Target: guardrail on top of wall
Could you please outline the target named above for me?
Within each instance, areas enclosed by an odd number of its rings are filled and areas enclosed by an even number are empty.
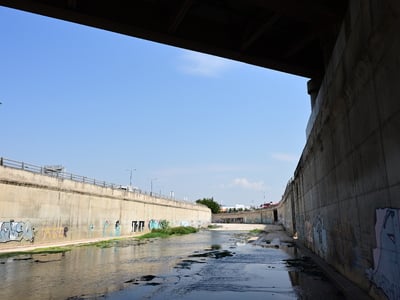
[[[13,160],[1,157],[0,160],[0,166],[11,167],[11,168],[23,170],[39,174],[45,175],[62,179],[67,179],[79,182],[93,184],[99,186],[105,187],[116,188],[116,189],[121,186],[115,184],[104,182],[106,181],[101,181],[83,176],[78,175],[57,170],[50,167],[37,166],[32,164],[27,163]]]
[[[124,190],[129,192],[133,192],[141,194],[148,195],[155,197],[167,199],[171,199],[172,198],[153,192],[149,193],[138,189],[134,189],[130,190],[128,187],[121,185],[110,183],[105,182],[107,181],[102,181],[90,178],[83,176],[61,171],[62,168],[55,168],[43,166],[39,166],[23,162],[13,160],[2,157],[0,157],[0,166],[3,166],[27,171],[48,176],[62,179],[66,179],[78,182],[92,184],[97,186],[110,188],[120,190]]]

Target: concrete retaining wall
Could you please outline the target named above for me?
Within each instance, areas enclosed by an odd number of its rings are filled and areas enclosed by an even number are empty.
[[[153,197],[143,194],[101,187],[89,184],[66,180],[0,166],[0,249],[15,247],[16,243],[21,244],[31,243],[42,244],[53,242],[70,241],[102,237],[109,237],[134,234],[140,230],[149,231],[149,227],[157,227],[160,220],[167,220],[171,226],[189,225],[196,227],[208,225],[211,221],[211,210],[204,206],[191,203]]]
[[[283,225],[288,234],[292,236],[296,233],[296,210],[294,206],[296,198],[294,194],[292,181],[290,181],[287,186],[283,196],[277,208],[278,212],[278,222]]]
[[[279,213],[286,227],[297,232],[300,241],[332,266],[375,298],[400,299],[400,73],[400,0],[352,0],[320,90],[307,128],[308,140],[292,181],[283,198]]]
[[[277,210],[272,208],[268,208],[266,209],[262,209],[250,211],[245,211],[233,213],[228,213],[212,214],[212,222],[223,223],[235,223],[258,224],[274,224],[277,219]],[[275,215],[274,213],[275,210]]]

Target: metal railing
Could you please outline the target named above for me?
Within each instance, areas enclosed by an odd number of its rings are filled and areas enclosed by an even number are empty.
[[[135,193],[152,196],[153,197],[166,199],[170,200],[174,200],[180,202],[193,203],[189,201],[180,200],[164,195],[160,193],[143,191],[139,189],[131,189],[126,186],[118,184],[110,183],[91,178],[62,171],[58,171],[63,168],[54,168],[47,166],[39,166],[23,162],[13,160],[2,157],[0,157],[0,166],[8,167],[16,169],[27,171],[34,173],[57,178],[62,179],[72,180],[72,181],[90,184],[102,187],[125,191]]]
[[[122,186],[111,183],[107,183],[106,181],[102,181],[90,178],[83,176],[70,173],[62,171],[58,171],[46,166],[39,166],[23,162],[13,160],[2,157],[0,157],[0,166],[10,167],[11,168],[18,169],[35,173],[45,175],[62,179],[68,179],[73,181],[91,184],[103,187],[107,187],[117,189]]]

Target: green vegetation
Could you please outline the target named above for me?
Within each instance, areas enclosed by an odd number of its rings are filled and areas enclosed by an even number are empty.
[[[256,235],[257,235],[263,232],[265,230],[259,229],[254,229],[250,231],[251,234]]]
[[[95,246],[101,248],[108,248],[120,245],[122,243],[130,243],[135,240],[147,239],[152,238],[164,238],[168,237],[172,235],[181,235],[193,233],[197,233],[198,229],[189,226],[185,227],[184,226],[176,227],[169,227],[169,222],[165,220],[159,222],[161,229],[154,229],[149,233],[136,237],[123,237],[113,238],[106,240],[95,242],[90,242],[82,244],[77,244],[68,246],[60,247],[56,247],[40,248],[32,250],[24,251],[18,251],[12,252],[0,253],[0,259],[22,255],[47,254],[64,253],[71,250],[75,247],[80,247]]]
[[[205,198],[197,200],[196,199],[196,203],[205,205],[206,206],[212,210],[210,211],[214,214],[219,213],[221,209],[220,205],[216,202],[215,202],[213,198]]]
[[[179,227],[168,227],[164,229],[152,229],[152,231],[151,232],[138,237],[139,239],[158,238],[164,238],[168,237],[172,235],[182,235],[187,234],[194,233],[198,231],[196,228],[188,226],[187,227],[181,226]]]
[[[106,240],[93,243],[87,244],[82,245],[84,246],[95,246],[101,248],[109,248],[115,245],[116,241],[116,239],[112,239],[110,240]]]
[[[215,229],[221,227],[221,225],[211,224],[212,225],[208,225],[207,228],[210,229]]]
[[[169,222],[166,220],[162,220],[159,222],[159,226],[160,226],[162,230],[165,230],[169,228]]]

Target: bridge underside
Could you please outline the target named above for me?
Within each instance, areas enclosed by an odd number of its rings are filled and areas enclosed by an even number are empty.
[[[348,0],[309,0],[305,1],[291,0],[228,0],[142,0],[128,1],[122,0],[112,1],[98,0],[94,1],[76,0],[1,0],[0,5],[27,11],[95,27],[136,37],[219,56],[310,78],[322,78],[326,64],[329,60],[347,6]]]
[[[298,241],[318,255],[334,268],[376,299],[400,299],[400,154],[400,83],[400,0],[242,0],[142,0],[128,1],[40,0],[36,1],[20,0],[0,0],[2,5],[180,47],[220,56],[313,79],[309,85],[313,107],[307,130],[307,142],[297,167],[278,208],[279,219],[289,231],[297,234]]]

